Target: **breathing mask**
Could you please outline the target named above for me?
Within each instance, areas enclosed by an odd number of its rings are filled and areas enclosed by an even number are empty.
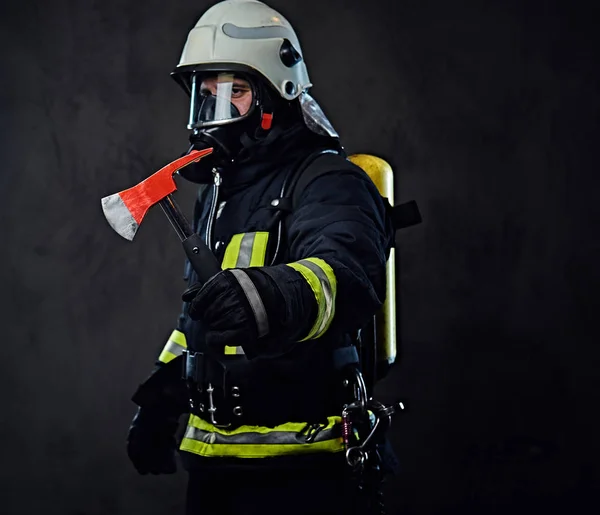
[[[193,182],[206,182],[210,180],[212,168],[226,166],[234,162],[243,148],[253,141],[259,140],[266,135],[271,128],[273,113],[271,98],[266,87],[249,74],[227,71],[203,71],[190,73],[185,77],[180,77],[179,81],[188,91],[190,98],[189,118],[187,127],[193,132],[190,136],[191,149],[199,150],[212,147],[214,151],[210,156],[181,170],[180,175]]]

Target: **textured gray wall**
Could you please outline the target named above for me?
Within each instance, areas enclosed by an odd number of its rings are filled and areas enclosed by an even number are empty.
[[[534,2],[356,1],[271,1],[299,31],[316,96],[341,133],[348,151],[377,153],[393,162],[397,175],[397,201],[417,198],[426,222],[400,234],[402,363],[379,389],[385,398],[406,397],[412,409],[393,428],[392,436],[402,462],[402,473],[389,484],[391,514],[516,513],[554,508],[583,514],[571,504],[588,502],[597,479],[597,428],[589,415],[598,401],[597,303],[590,294],[599,284],[597,182],[598,77],[593,50],[594,16],[577,4],[535,6]],[[177,513],[182,506],[185,477],[138,477],[126,459],[123,443],[133,409],[129,396],[148,369],[178,315],[183,252],[161,211],[151,212],[133,244],[123,240],[109,229],[100,209],[100,198],[133,185],[186,149],[186,99],[168,75],[176,64],[187,32],[209,1],[4,1],[0,9],[2,64],[0,76],[2,231],[1,301],[2,353],[0,441],[2,459],[0,512],[15,515],[40,513],[77,515]],[[194,189],[182,183],[178,199],[189,209]]]

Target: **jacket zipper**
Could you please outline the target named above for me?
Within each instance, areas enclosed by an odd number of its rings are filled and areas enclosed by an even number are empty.
[[[212,172],[213,172],[214,181],[213,190],[213,196],[210,209],[206,235],[206,239],[205,243],[212,252],[213,249],[213,227],[216,216],[218,203],[219,192],[219,188],[221,184],[222,180],[221,176],[217,168],[213,168]]]

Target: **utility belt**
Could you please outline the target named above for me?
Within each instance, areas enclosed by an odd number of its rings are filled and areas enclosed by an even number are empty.
[[[343,379],[340,372],[346,366],[359,363],[355,346],[339,348],[334,352],[333,367],[322,369],[322,373],[306,372],[294,374],[286,373],[285,365],[249,360],[244,356],[231,355],[222,360],[209,353],[186,350],[183,355],[183,378],[187,386],[190,410],[194,414],[218,427],[231,429],[244,425],[273,426],[289,422],[321,422],[329,416],[340,414],[343,406]]]
[[[190,409],[192,413],[220,428],[234,429],[242,425],[252,425],[272,427],[290,422],[306,422],[311,429],[307,437],[307,442],[318,434],[320,423],[332,415],[341,414],[341,436],[344,446],[346,463],[360,481],[361,489],[376,494],[384,475],[397,471],[394,454],[386,440],[386,435],[394,415],[405,408],[402,401],[387,405],[377,401],[370,396],[359,368],[356,346],[337,348],[334,353],[329,382],[321,382],[313,370],[306,374],[306,378],[287,384],[271,377],[271,384],[262,377],[265,370],[255,366],[243,356],[228,356],[227,363],[205,353],[186,350],[183,355],[183,376],[187,385]],[[334,386],[324,390],[321,385],[328,384]]]

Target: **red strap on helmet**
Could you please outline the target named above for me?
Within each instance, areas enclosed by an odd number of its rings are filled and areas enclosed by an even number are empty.
[[[266,131],[270,129],[272,124],[273,114],[265,113],[262,114],[261,124],[261,128]]]

